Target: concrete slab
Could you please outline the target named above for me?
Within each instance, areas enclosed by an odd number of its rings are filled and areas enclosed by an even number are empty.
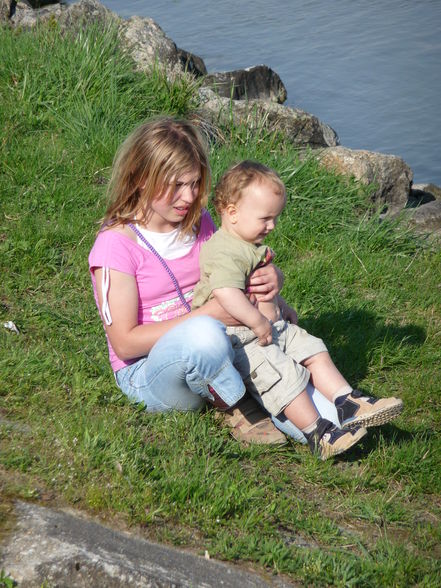
[[[123,532],[115,531],[76,513],[63,510],[55,510],[24,502],[17,502],[15,507],[17,523],[13,532],[7,539],[0,556],[0,568],[16,580],[21,588],[40,588],[44,582],[50,587],[65,588],[105,587],[182,588],[286,588],[295,586],[279,578],[263,577],[234,566],[211,560],[176,549],[156,544]]]

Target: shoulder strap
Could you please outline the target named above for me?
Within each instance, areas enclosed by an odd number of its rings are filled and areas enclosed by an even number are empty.
[[[166,262],[155,248],[149,242],[142,234],[137,228],[136,226],[130,223],[128,225],[140,239],[155,256],[162,265],[168,274],[183,305],[187,312],[191,312],[191,308],[187,302],[180,288],[177,280],[171,269],[169,267]]]

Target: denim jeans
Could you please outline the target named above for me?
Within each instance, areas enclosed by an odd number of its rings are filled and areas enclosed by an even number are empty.
[[[245,394],[245,387],[239,374],[233,365],[234,353],[229,339],[221,322],[206,316],[200,316],[187,319],[163,335],[152,348],[148,356],[141,358],[133,364],[117,371],[115,376],[118,386],[131,400],[144,403],[148,412],[163,412],[173,410],[196,410],[202,408],[206,403],[214,400],[209,388],[210,385],[228,406],[234,406]],[[338,424],[337,414],[334,405],[308,384],[308,392],[322,416]],[[302,432],[282,415],[271,417],[276,427],[289,436],[301,442],[306,442]],[[261,402],[260,396],[256,401]]]
[[[187,319],[163,335],[152,348],[149,354],[131,365],[117,371],[115,376],[118,385],[129,398],[138,402],[143,402],[149,412],[162,412],[170,410],[195,410],[204,406],[206,400],[213,402],[214,398],[210,391],[210,385],[227,406],[232,406],[240,400],[245,392],[245,386],[238,372],[233,366],[234,353],[222,323],[207,316],[200,316]]]

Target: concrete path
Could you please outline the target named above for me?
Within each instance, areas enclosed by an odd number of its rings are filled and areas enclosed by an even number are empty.
[[[211,560],[172,548],[161,546],[123,532],[117,532],[72,511],[51,509],[24,502],[17,502],[15,506],[17,520],[14,530],[3,542],[0,553],[0,568],[18,582],[19,588],[39,588],[43,585],[49,588],[100,588],[105,587],[182,588],[291,588],[295,585],[270,576],[264,577],[244,570],[238,567]]]

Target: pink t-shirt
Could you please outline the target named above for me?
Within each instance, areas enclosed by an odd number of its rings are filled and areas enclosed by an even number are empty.
[[[172,281],[169,275],[154,254],[126,236],[110,229],[99,232],[89,256],[89,264],[96,303],[99,309],[94,270],[101,267],[126,273],[135,277],[138,288],[138,325],[171,319],[183,315],[187,312],[179,298]],[[193,295],[193,290],[200,277],[199,262],[200,246],[217,230],[208,212],[204,210],[202,214],[200,231],[194,244],[189,253],[181,257],[169,260],[164,256],[167,264],[173,273],[186,300],[190,306]],[[113,370],[116,371],[136,361],[122,361],[115,353],[107,338],[110,362]]]

